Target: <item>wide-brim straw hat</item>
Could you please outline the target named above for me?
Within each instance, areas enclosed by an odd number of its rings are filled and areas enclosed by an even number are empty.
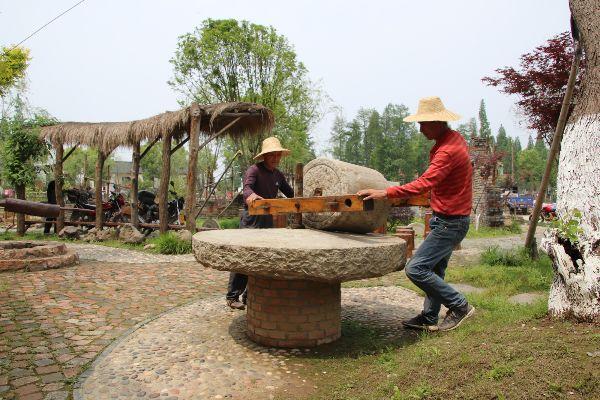
[[[254,157],[255,160],[263,157],[265,154],[273,152],[281,152],[285,156],[290,155],[290,150],[283,148],[279,140],[275,137],[269,137],[262,141],[262,147],[261,152]]]
[[[461,116],[446,109],[440,98],[436,96],[431,97],[426,97],[419,100],[418,110],[416,114],[408,116],[403,119],[404,122],[417,122],[440,121],[454,121],[459,120]]]

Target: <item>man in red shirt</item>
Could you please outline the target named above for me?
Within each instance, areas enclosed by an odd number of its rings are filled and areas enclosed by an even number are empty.
[[[426,172],[414,181],[401,186],[392,186],[384,190],[368,189],[357,192],[366,199],[375,199],[409,197],[431,191],[430,205],[434,213],[430,221],[431,232],[417,250],[405,268],[406,275],[412,282],[426,293],[423,310],[419,315],[403,322],[404,326],[417,329],[446,331],[458,327],[463,320],[473,315],[474,309],[461,294],[444,281],[445,271],[454,247],[464,239],[469,227],[472,199],[472,167],[466,142],[459,133],[450,129],[447,122],[457,120],[461,117],[446,109],[439,97],[428,97],[420,100],[417,114],[404,118],[404,122],[419,122],[421,134],[430,140],[435,140],[435,144],[430,152],[430,164]],[[437,324],[441,303],[449,309],[441,324]]]

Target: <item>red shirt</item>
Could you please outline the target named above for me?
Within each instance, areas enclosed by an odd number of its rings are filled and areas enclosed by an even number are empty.
[[[470,216],[472,206],[472,167],[467,144],[461,135],[457,131],[449,130],[437,141],[430,152],[430,164],[426,172],[413,182],[400,186],[387,187],[387,197],[392,198],[409,197],[421,194],[431,190],[430,204],[433,211],[441,214]]]

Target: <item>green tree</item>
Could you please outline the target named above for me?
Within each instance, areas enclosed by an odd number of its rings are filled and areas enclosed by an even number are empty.
[[[3,47],[0,53],[0,97],[4,98],[13,87],[17,86],[19,82],[24,78],[30,57],[28,49],[18,47],[12,48]]]
[[[521,151],[518,156],[519,180],[519,186],[531,191],[535,191],[541,180],[545,166],[545,161],[537,150],[532,148]]]
[[[162,148],[159,144],[155,144],[148,152],[140,162],[140,170],[142,178],[139,184],[140,190],[154,190],[154,180],[160,178],[162,170]],[[187,171],[187,150],[184,146],[172,154],[170,163],[171,173],[171,179],[175,184],[177,193],[184,193],[185,180],[184,176]],[[207,149],[205,149],[199,154],[198,161],[199,164],[208,158]],[[140,152],[143,153],[149,144],[141,145]]]
[[[337,114],[334,120],[333,127],[332,125],[330,138],[331,152],[335,159],[344,160],[346,159],[345,150],[345,145],[347,138],[347,122],[342,114]]]
[[[484,100],[482,99],[480,103],[479,114],[479,137],[488,139],[492,137],[490,125],[488,119]]]
[[[307,68],[297,59],[296,54],[286,38],[278,33],[274,28],[232,19],[220,20],[207,19],[191,33],[180,36],[175,55],[170,61],[174,69],[174,75],[169,84],[183,96],[183,102],[197,101],[201,104],[220,102],[247,101],[263,104],[273,110],[276,123],[273,133],[281,139],[283,145],[292,150],[291,156],[284,159],[284,165],[288,168],[296,162],[304,162],[313,157],[314,153],[308,132],[319,119],[322,100],[322,93],[308,78]],[[254,162],[252,158],[259,150],[264,135],[245,139],[240,143],[228,143],[228,147],[241,147],[245,153],[240,159],[241,169]]]
[[[17,95],[14,113],[10,116],[3,116],[0,120],[0,157],[3,161],[2,166],[2,175],[9,183],[15,187],[17,198],[24,199],[26,186],[32,185],[39,171],[36,163],[40,162],[48,156],[48,146],[39,139],[39,126],[48,124],[51,119],[47,113],[39,111],[29,115],[24,103]],[[24,219],[21,213],[17,220],[17,231],[19,235],[23,235],[25,231]]]

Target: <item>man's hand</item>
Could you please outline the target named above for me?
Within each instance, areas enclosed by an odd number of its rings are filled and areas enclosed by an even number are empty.
[[[255,193],[252,193],[246,200],[246,204],[250,207],[254,200],[258,200],[263,199],[263,198]]]
[[[378,190],[380,189],[365,189],[357,192],[357,195],[362,196],[367,196],[363,198],[363,200],[376,199],[386,199],[387,197],[387,191],[384,189]]]

